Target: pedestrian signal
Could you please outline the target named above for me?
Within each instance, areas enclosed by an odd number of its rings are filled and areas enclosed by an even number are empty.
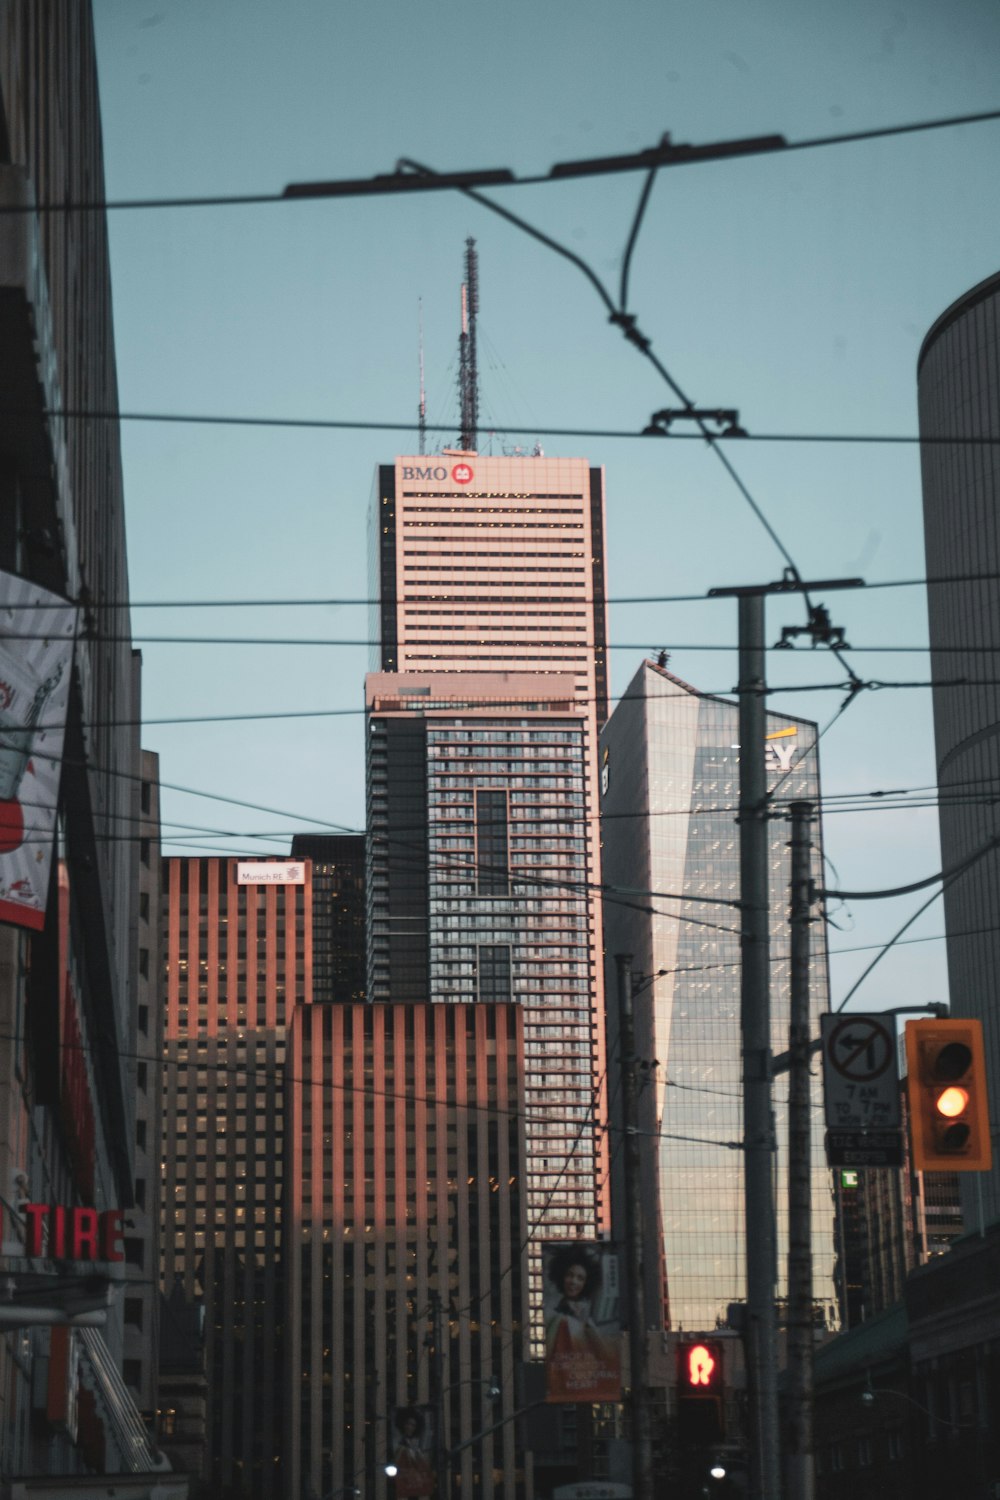
[[[952,1018],[909,1021],[905,1028],[907,1064],[907,1092],[914,1167],[927,1171],[989,1171],[992,1159],[981,1023],[975,1020]]]
[[[703,1449],[719,1443],[724,1435],[724,1401],[725,1373],[723,1344],[718,1340],[689,1337],[677,1341],[677,1403],[678,1437],[681,1446],[687,1450]]]
[[[680,1392],[685,1395],[717,1395],[721,1392],[724,1382],[723,1354],[719,1342],[698,1340],[682,1342],[678,1344],[678,1384]]]

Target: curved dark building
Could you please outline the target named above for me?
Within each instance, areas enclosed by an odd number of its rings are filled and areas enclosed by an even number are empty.
[[[926,336],[918,359],[918,378],[927,577],[956,579],[928,587],[936,752],[940,793],[940,826],[944,868],[955,866],[1000,834],[1000,512],[1000,272],[970,290],[939,318]],[[951,884],[944,894],[950,991],[954,1015],[979,1017],[984,1027],[990,1092],[994,1166],[991,1174],[962,1173],[963,1212],[967,1229],[1000,1216],[1000,852],[994,849]]]

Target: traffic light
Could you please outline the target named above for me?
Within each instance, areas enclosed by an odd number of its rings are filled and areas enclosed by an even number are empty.
[[[724,1430],[722,1399],[725,1387],[724,1351],[721,1340],[691,1337],[677,1341],[677,1383],[679,1434],[682,1446],[700,1446],[716,1443],[722,1438]]]
[[[988,1171],[992,1161],[981,1023],[975,1020],[954,1018],[911,1021],[906,1023],[907,1087],[914,1166],[924,1171]]]

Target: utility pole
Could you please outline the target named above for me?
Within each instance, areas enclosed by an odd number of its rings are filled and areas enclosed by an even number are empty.
[[[442,1306],[440,1293],[436,1289],[430,1293],[432,1326],[430,1352],[430,1377],[435,1423],[433,1438],[433,1453],[437,1500],[449,1500],[450,1477],[449,1454],[444,1428],[446,1416],[446,1405],[444,1391],[442,1329]]]
[[[644,1280],[640,1138],[638,1134],[638,1098],[631,954],[617,954],[616,959],[618,982],[619,1026],[624,1132],[624,1171],[629,1312],[628,1319],[631,1408],[633,1494],[636,1500],[653,1500],[652,1447],[648,1392],[644,1303]]]
[[[769,929],[769,807],[765,753],[766,716],[765,621],[764,601],[768,594],[798,594],[859,585],[860,579],[805,582],[790,568],[780,582],[709,590],[709,597],[734,597],[738,600],[740,781],[739,800],[741,892],[741,1001],[746,1261],[746,1325],[744,1337],[749,1405],[748,1470],[750,1500],[781,1500],[781,1474],[778,1414],[775,1297],[777,1273],[777,1241],[773,1178],[777,1144],[772,1104],[772,1076]],[[809,634],[814,644],[845,643],[830,625],[825,611],[809,605],[810,624],[783,632],[787,644],[798,634]]]
[[[810,1001],[810,940],[811,848],[810,829],[814,811],[812,803],[797,801],[790,804],[791,840],[789,1087],[788,1122],[788,1224],[787,1431],[787,1500],[814,1500],[813,1425],[813,1270],[811,1236]]]
[[[740,789],[739,794],[741,893],[741,1022],[743,1046],[745,1223],[747,1278],[747,1323],[745,1332],[751,1431],[750,1472],[752,1500],[777,1500],[780,1495],[775,1298],[777,1255],[773,1180],[776,1146],[772,1099],[770,1020],[769,883],[769,832],[765,752],[766,716],[766,685],[763,593],[755,590],[738,596]]]

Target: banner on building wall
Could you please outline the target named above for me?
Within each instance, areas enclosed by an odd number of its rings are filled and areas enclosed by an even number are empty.
[[[621,1395],[621,1370],[618,1262],[615,1248],[609,1244],[575,1241],[543,1244],[543,1301],[546,1337],[546,1400],[555,1403],[618,1401]]]
[[[237,885],[271,884],[300,885],[305,884],[305,868],[301,861],[237,861]]]
[[[417,1497],[433,1495],[435,1488],[434,1448],[435,1442],[434,1411],[429,1405],[399,1407],[393,1412],[391,1438],[391,1460],[396,1469],[394,1484],[396,1497]]]
[[[77,610],[64,599],[20,577],[0,571],[0,921],[39,930],[44,926],[56,817]]]

